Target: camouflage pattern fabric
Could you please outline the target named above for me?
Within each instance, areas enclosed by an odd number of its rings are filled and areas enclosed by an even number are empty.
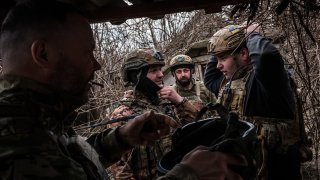
[[[177,82],[173,85],[173,87],[180,96],[185,97],[187,98],[190,103],[194,105],[198,112],[199,111],[206,105],[211,102],[212,103],[214,104],[216,102],[216,98],[215,95],[208,90],[203,83],[203,82],[198,81],[193,78],[191,82],[192,83],[192,87],[190,90],[185,88],[182,86]],[[214,114],[214,112],[209,112],[209,111],[201,118],[209,118],[213,116]],[[197,115],[197,114],[198,113],[194,114]]]
[[[243,114],[244,101],[246,93],[245,86],[248,77],[251,72],[252,67],[250,66],[244,69],[244,72],[240,72],[240,76],[237,80],[233,80],[231,84],[228,83],[224,85],[219,93],[217,102],[220,103],[230,111],[237,113],[239,115],[240,119],[244,119],[255,124],[258,130],[258,135],[262,138],[266,139],[268,145],[270,149],[278,148],[280,152],[285,151],[288,146],[293,144],[300,140],[299,133],[298,125],[295,121],[287,119],[283,119],[263,117],[245,117]],[[281,146],[274,147],[274,145],[281,141]],[[230,88],[230,91],[225,89]]]
[[[157,176],[156,171],[156,163],[163,154],[171,150],[171,137],[170,135],[163,138],[156,143],[155,147],[147,147],[143,146],[137,147],[133,150],[126,154],[122,156],[121,160],[112,166],[111,170],[116,179],[156,179]],[[141,114],[145,112],[152,110],[156,112],[165,114],[171,117],[179,122],[179,119],[174,110],[176,108],[171,103],[165,100],[161,100],[160,105],[152,105],[148,98],[138,91],[133,91],[131,90],[126,92],[124,98],[120,102],[122,111],[122,115],[128,115],[128,111],[131,114]],[[179,115],[191,118],[194,117],[189,117],[188,110],[184,111],[180,111]],[[186,106],[190,106],[187,101]],[[182,105],[180,108],[185,108]],[[193,110],[193,106],[191,109]]]
[[[225,81],[222,82],[222,88],[219,92],[217,103],[221,103],[229,111],[234,112],[239,115],[241,119],[248,121],[252,123],[256,126],[257,130],[257,134],[260,141],[261,146],[258,160],[261,165],[258,176],[261,178],[267,177],[267,171],[266,165],[268,157],[268,151],[272,150],[280,154],[287,154],[288,148],[301,140],[300,133],[299,124],[299,120],[286,119],[274,118],[255,116],[244,116],[243,111],[244,103],[246,92],[245,86],[248,78],[251,72],[252,67],[250,65],[242,71],[240,71],[236,77],[236,79],[231,82],[224,83]]]
[[[234,79],[231,83],[226,81],[227,80],[222,81],[221,86],[222,87],[218,94],[217,103],[219,103],[225,107],[228,111],[232,111],[236,113],[239,117],[241,119],[243,119],[243,112],[244,100],[246,93],[245,87],[245,83],[250,74],[252,67],[253,66],[248,66],[248,67],[238,71],[236,75],[235,73]]]
[[[109,179],[106,175],[105,171],[100,171],[102,166],[98,159],[103,160],[103,166],[107,166],[119,159],[124,150],[116,140],[115,129],[109,129],[98,135],[94,135],[85,142],[84,139],[78,139],[76,135],[69,126],[73,121],[67,121],[73,117],[71,113],[75,107],[75,102],[61,95],[51,91],[48,87],[28,79],[24,79],[12,76],[0,77],[0,163],[0,179],[70,179],[86,180],[87,179]],[[88,155],[95,155],[95,163]]]

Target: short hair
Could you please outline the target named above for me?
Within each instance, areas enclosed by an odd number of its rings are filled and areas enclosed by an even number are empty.
[[[30,38],[37,36],[41,37],[49,34],[57,29],[59,24],[63,24],[66,20],[67,14],[75,12],[76,13],[80,13],[71,5],[53,0],[24,0],[19,3],[10,10],[7,15],[2,24],[1,30],[0,43],[0,53],[3,59],[5,59],[4,54],[9,53],[9,54],[20,48],[27,48],[31,45]]]
[[[236,55],[240,53],[243,48],[248,49],[246,43],[244,42],[242,43],[235,49],[230,53],[233,53],[233,55]]]

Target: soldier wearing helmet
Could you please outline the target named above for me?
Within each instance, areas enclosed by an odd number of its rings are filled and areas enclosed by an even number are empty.
[[[126,57],[125,63],[122,69],[122,76],[126,86],[130,86],[130,85],[135,87],[140,86],[144,79],[147,73],[147,70],[151,68],[156,68],[161,69],[165,64],[164,59],[161,53],[149,48],[145,48],[141,49],[137,49],[129,53]],[[162,83],[157,83],[160,89],[161,86],[162,88]]]
[[[299,129],[296,128],[296,105],[294,100],[293,91],[290,85],[288,74],[284,68],[284,63],[282,57],[277,49],[270,40],[260,35],[261,33],[261,26],[254,24],[246,28],[244,26],[232,25],[224,27],[215,33],[210,40],[208,47],[208,52],[212,54],[212,58],[210,59],[206,68],[204,80],[206,87],[218,97],[217,102],[221,104],[229,111],[235,112],[243,119],[255,123],[258,133],[261,138],[261,144],[263,144],[261,151],[265,152],[261,159],[261,165],[258,176],[261,178],[272,179],[301,179],[298,145],[300,141]]]
[[[191,57],[185,55],[179,54],[181,55],[177,55],[170,60],[169,65],[170,70],[176,81],[173,87],[177,93],[186,98],[196,107],[198,111],[204,106],[210,102],[215,103],[216,99],[214,94],[213,94],[204,86],[203,82],[199,81],[192,77],[192,76],[194,72],[194,63]],[[211,115],[209,112],[206,117],[210,117]]]
[[[126,86],[131,86],[134,88],[126,92],[124,98],[120,100],[121,107],[114,110],[113,117],[119,117],[127,115],[137,115],[152,110],[156,112],[165,114],[180,122],[179,118],[193,119],[197,111],[190,102],[183,99],[179,94],[174,91],[171,91],[170,87],[164,87],[163,82],[163,74],[161,68],[165,65],[164,58],[161,53],[151,48],[139,48],[141,49],[136,49],[127,55],[122,70],[122,75]],[[155,148],[142,146],[135,148],[127,154],[115,165],[111,169],[116,179],[128,179],[132,178],[137,179],[154,179],[156,176],[156,162],[163,154],[171,149],[171,138],[168,136],[161,139],[157,144]]]

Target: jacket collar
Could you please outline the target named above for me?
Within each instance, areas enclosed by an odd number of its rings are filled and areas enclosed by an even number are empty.
[[[49,111],[54,111],[55,115],[57,115],[59,119],[63,120],[71,114],[74,114],[74,110],[82,105],[84,101],[80,100],[72,95],[65,92],[55,90],[51,87],[47,85],[41,83],[27,78],[10,75],[7,75],[0,77],[0,103],[6,103],[4,102],[12,103],[16,103],[21,105],[25,104],[27,106],[26,109],[31,109],[36,107],[43,108]],[[28,107],[31,105],[35,107]]]

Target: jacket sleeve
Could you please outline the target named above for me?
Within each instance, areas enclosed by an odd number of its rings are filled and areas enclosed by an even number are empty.
[[[101,163],[106,167],[110,166],[113,163],[119,160],[124,153],[131,149],[132,149],[132,147],[122,143],[117,136],[119,136],[117,132],[119,127],[115,127],[117,128],[111,128],[104,131],[103,132],[91,135],[87,140],[88,143],[91,144],[100,156]]]
[[[245,115],[252,116],[274,117],[288,119],[293,118],[295,109],[294,101],[288,75],[284,67],[284,62],[280,53],[270,40],[256,33],[253,33],[248,36],[247,42],[247,46],[253,69],[253,71],[246,85],[247,93],[248,95],[246,99],[244,111]]]
[[[190,166],[179,164],[176,165],[176,166],[165,175],[157,179],[158,180],[198,180],[199,178],[192,168],[188,167]]]
[[[182,123],[186,120],[187,122],[191,122],[195,120],[199,112],[192,103],[188,100],[187,100],[183,102],[182,103],[175,107],[175,111],[179,119],[181,124],[185,124],[186,123]]]
[[[222,73],[220,71],[216,66],[217,66],[217,59],[213,56],[211,56],[206,67],[205,73],[204,76],[204,83],[207,88],[217,96],[218,96],[219,91],[220,87],[220,85],[224,77]]]
[[[283,78],[287,77],[284,67],[284,63],[281,55],[277,48],[273,45],[271,41],[257,33],[253,33],[248,36],[247,43],[247,47],[249,51],[249,54],[253,68],[255,73],[255,77],[262,83],[263,83],[266,88],[270,88],[275,87],[274,84],[278,84],[283,82]]]

